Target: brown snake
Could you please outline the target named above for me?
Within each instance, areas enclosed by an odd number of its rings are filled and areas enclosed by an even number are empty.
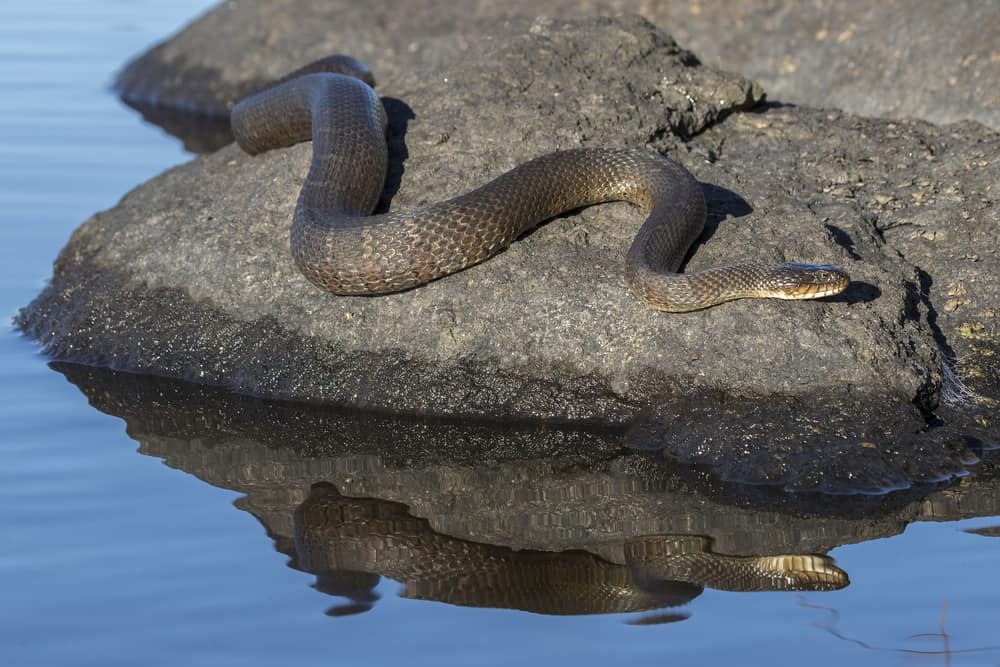
[[[313,158],[293,216],[290,248],[297,266],[309,281],[337,295],[372,295],[406,290],[476,264],[503,250],[527,230],[563,212],[596,203],[621,200],[643,207],[648,216],[633,240],[625,265],[626,282],[639,298],[655,309],[678,312],[696,310],[739,298],[811,299],[836,294],[846,289],[850,278],[842,268],[824,265],[789,263],[774,265],[747,263],[689,273],[676,273],[692,243],[701,235],[706,219],[705,201],[699,182],[680,164],[651,152],[619,148],[579,148],[552,153],[528,161],[467,194],[417,210],[371,215],[382,193],[388,162],[386,113],[371,86],[367,67],[348,57],[335,56],[297,70],[283,80],[239,102],[231,112],[231,125],[238,144],[248,153],[255,154],[313,139]]]

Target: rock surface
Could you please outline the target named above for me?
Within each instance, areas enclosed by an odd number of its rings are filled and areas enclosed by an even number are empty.
[[[925,123],[860,119],[838,112],[758,104],[762,91],[746,80],[697,65],[694,57],[640,18],[509,21],[464,62],[426,74],[402,73],[379,88],[389,113],[391,168],[387,194],[393,208],[408,208],[465,191],[527,158],[558,148],[599,144],[646,146],[678,158],[705,183],[711,225],[686,268],[693,270],[748,258],[829,262],[847,266],[856,282],[842,297],[814,302],[737,301],[695,314],[668,315],[647,310],[626,293],[621,268],[626,247],[640,220],[625,204],[595,207],[546,225],[486,263],[412,291],[377,299],[332,297],[312,287],[292,268],[286,230],[311,153],[308,143],[251,159],[233,146],[170,171],[131,192],[115,209],[95,216],[76,232],[57,262],[53,284],[19,315],[18,324],[58,358],[216,384],[247,394],[422,412],[632,423],[645,448],[663,449],[675,459],[707,466],[724,479],[820,491],[876,491],[950,477],[976,459],[967,448],[994,443],[998,430],[990,400],[999,397],[996,364],[1000,264],[994,199],[1000,138],[975,123],[939,128]],[[957,393],[952,354],[976,393],[954,420],[961,428],[925,430],[944,388]],[[695,422],[667,438],[662,430],[678,421],[673,407],[719,393],[725,396]],[[725,438],[694,437],[704,425],[726,422],[733,426]],[[754,406],[768,408],[775,427],[755,434]]]
[[[655,24],[667,27],[673,36],[710,63],[761,81],[771,100],[846,110],[854,114],[925,119],[939,124],[971,119],[1000,130],[1000,48],[997,37],[1000,20],[1000,3],[965,0],[938,2],[839,0],[743,0],[734,3],[726,0],[657,0],[635,4],[650,6],[648,16]]]
[[[391,206],[404,209],[471,189],[490,177],[542,152],[583,144],[654,145],[671,152],[709,183],[713,217],[742,216],[719,225],[687,266],[692,270],[755,256],[763,260],[801,259],[846,265],[856,279],[878,286],[879,299],[856,291],[844,299],[803,303],[747,301],[674,317],[650,311],[626,293],[622,271],[624,253],[640,219],[625,204],[595,208],[545,226],[486,263],[409,292],[378,298],[336,298],[309,285],[295,269],[287,248],[288,223],[312,151],[309,143],[251,158],[234,146],[170,171],[127,194],[119,206],[82,226],[60,257],[53,285],[23,318],[57,358],[74,358],[74,350],[93,355],[85,361],[225,385],[238,391],[284,398],[378,404],[399,410],[592,417],[609,415],[604,403],[641,404],[669,389],[678,377],[738,392],[797,393],[842,385],[879,386],[909,398],[936,388],[934,341],[905,308],[917,281],[910,265],[883,251],[847,212],[834,221],[858,248],[847,248],[799,196],[747,189],[719,167],[714,144],[696,153],[672,137],[702,131],[724,112],[755,104],[760,92],[747,82],[693,66],[688,55],[642,20],[596,20],[573,24],[521,23],[493,46],[489,57],[468,61],[410,89],[390,89],[395,163],[406,168]],[[794,158],[763,180],[769,190],[805,167]],[[754,176],[753,160],[771,165],[779,156],[743,153],[734,173]],[[540,383],[532,392],[505,387],[512,377]],[[565,412],[569,394],[585,404]],[[823,183],[807,183],[805,192],[821,192]],[[129,303],[151,298],[159,307]]]
[[[905,0],[872,3],[865,0],[603,0],[462,0],[392,0],[376,3],[306,0],[278,0],[265,2],[225,2],[172,39],[137,59],[120,74],[117,85],[130,104],[156,103],[211,112],[224,111],[252,89],[301,65],[333,52],[349,53],[367,61],[382,78],[393,79],[404,73],[434,71],[451,62],[479,55],[483,36],[494,34],[500,21],[518,15],[547,14],[560,17],[636,12],[663,28],[708,62],[762,81],[771,99],[847,110],[857,114],[922,118],[943,124],[969,118],[1000,129],[1000,54],[996,38],[1000,4],[978,0],[915,3]]]

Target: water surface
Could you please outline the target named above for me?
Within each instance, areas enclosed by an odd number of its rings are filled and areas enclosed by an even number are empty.
[[[616,434],[573,429],[536,431],[380,417],[271,404],[178,385],[49,366],[34,344],[7,327],[0,336],[0,411],[0,665],[543,664],[747,664],[1000,664],[1000,539],[1000,476],[989,458],[970,476],[949,487],[843,507],[832,500],[797,508],[751,501],[625,455],[604,467],[572,458],[572,451],[611,451]],[[0,4],[0,310],[10,317],[42,288],[60,248],[78,224],[160,170],[190,158],[177,142],[121,105],[107,86],[117,67],[210,5],[202,0],[65,2]],[[709,552],[734,559],[756,554],[827,552],[851,583],[835,591],[736,592],[717,582],[666,580],[643,612],[581,604],[578,592],[593,593],[596,579],[622,581],[645,595],[650,585],[626,558],[630,543],[669,535],[709,540]],[[487,462],[463,460],[461,443],[496,438],[511,455]],[[542,437],[553,457],[521,460],[517,443]],[[307,511],[333,491],[336,520]],[[556,589],[562,575],[585,571],[590,580]],[[365,516],[386,520],[373,532]]]

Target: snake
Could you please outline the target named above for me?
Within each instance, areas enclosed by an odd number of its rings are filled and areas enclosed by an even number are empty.
[[[387,114],[373,87],[374,79],[366,65],[348,56],[337,55],[309,64],[239,101],[230,112],[230,124],[240,149],[252,156],[312,140],[312,159],[292,217],[290,248],[296,266],[309,282],[336,295],[380,295],[412,289],[479,263],[501,252],[527,231],[563,213],[602,202],[625,201],[640,207],[647,215],[627,251],[624,271],[626,284],[639,299],[653,309],[671,312],[695,311],[740,298],[813,299],[838,294],[847,288],[851,278],[843,268],[824,264],[748,262],[682,273],[678,269],[706,225],[706,202],[699,181],[678,162],[647,149],[591,146],[565,149],[535,157],[463,195],[414,210],[372,214],[382,195],[388,166]]]

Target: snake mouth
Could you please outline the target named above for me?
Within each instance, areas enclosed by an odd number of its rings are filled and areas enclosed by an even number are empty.
[[[816,299],[835,295],[844,291],[847,287],[847,283],[842,285],[826,286],[804,286],[793,291],[786,291],[776,295],[776,298],[790,300],[797,300]]]
[[[780,288],[774,290],[772,294],[773,298],[793,300],[815,299],[838,294],[844,291],[850,283],[850,276],[843,268],[831,265],[796,263],[783,263],[778,269]]]

